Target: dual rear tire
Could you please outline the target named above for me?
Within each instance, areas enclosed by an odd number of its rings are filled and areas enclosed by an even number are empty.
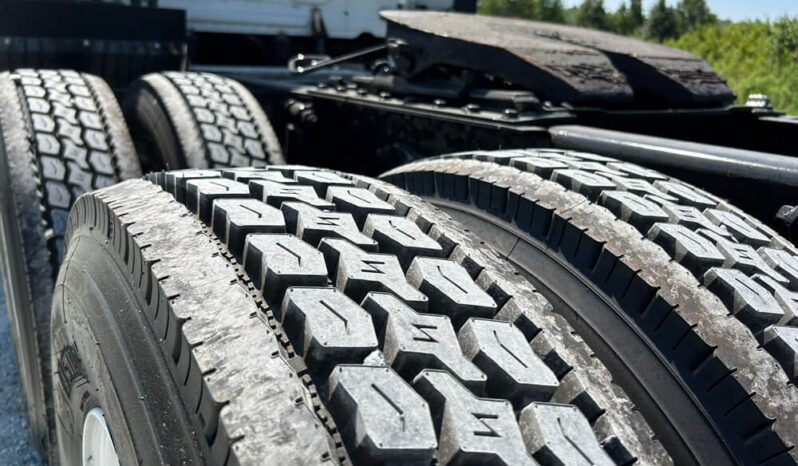
[[[33,443],[42,455],[53,463],[57,462],[57,450],[54,446],[55,422],[51,373],[60,376],[59,358],[71,352],[55,354],[52,366],[50,353],[52,292],[64,252],[64,238],[69,210],[82,194],[132,178],[141,177],[142,170],[137,148],[146,147],[144,161],[148,168],[179,167],[207,167],[222,164],[220,151],[226,153],[225,163],[265,164],[281,158],[279,145],[263,111],[249,92],[233,80],[207,74],[187,73],[154,74],[143,77],[128,94],[133,108],[126,108],[127,123],[112,91],[102,79],[88,74],[61,70],[18,70],[0,74],[0,220],[0,256],[10,324]],[[142,94],[146,82],[171,82],[161,94],[150,88],[145,98]],[[128,130],[128,124],[138,130],[132,138]],[[72,433],[80,433],[80,425],[70,427]],[[93,403],[82,403],[82,409],[91,409]],[[190,80],[193,87],[189,90],[184,84]],[[83,416],[74,421],[82,425]]]

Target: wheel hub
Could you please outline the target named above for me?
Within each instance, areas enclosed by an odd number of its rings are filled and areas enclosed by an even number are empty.
[[[97,407],[90,410],[87,414],[84,420],[82,440],[82,457],[84,466],[94,465],[115,466],[119,466],[119,461],[108,426],[105,420],[104,413],[101,408]]]

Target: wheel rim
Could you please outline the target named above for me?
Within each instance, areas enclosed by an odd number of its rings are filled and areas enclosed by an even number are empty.
[[[103,410],[97,407],[90,410],[87,414],[84,420],[82,440],[82,458],[84,466],[104,465],[113,466],[119,466],[119,460],[105,418]]]

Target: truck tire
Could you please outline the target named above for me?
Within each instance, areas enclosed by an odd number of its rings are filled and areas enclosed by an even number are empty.
[[[54,382],[61,461],[70,465],[83,445],[81,424],[95,408],[105,413],[116,451],[123,462],[166,463],[190,462],[199,457],[211,464],[305,464],[330,460],[346,464],[458,462],[520,464],[579,464],[671,464],[670,458],[635,407],[574,329],[509,265],[449,217],[409,194],[379,180],[287,164],[260,169],[192,170],[155,173],[83,196],[70,213],[66,258],[57,282],[53,316],[52,362],[59,375]]]
[[[261,166],[284,162],[279,142],[265,113],[255,98],[243,85],[232,79],[208,73],[188,72],[165,72],[145,75],[132,84],[123,102],[124,112],[145,171],[187,168],[215,168],[237,166]]]
[[[440,207],[491,244],[541,291],[596,351],[639,408],[677,463],[795,464],[798,439],[798,392],[796,386],[798,259],[795,247],[752,217],[711,194],[650,169],[595,154],[551,149],[464,153],[412,163],[385,173],[382,177]]]
[[[51,294],[62,255],[68,210],[77,197],[84,192],[111,185],[121,180],[142,175],[119,107],[112,92],[101,78],[69,71],[28,70],[0,73],[0,210],[0,256],[9,317],[31,432],[35,445],[45,458],[53,424],[48,422],[51,406],[49,341]]]

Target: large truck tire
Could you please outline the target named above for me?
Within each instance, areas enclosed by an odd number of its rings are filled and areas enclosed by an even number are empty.
[[[49,352],[51,296],[61,258],[69,208],[82,193],[111,185],[121,180],[142,175],[118,102],[104,80],[95,76],[68,71],[26,70],[0,74],[0,247],[0,256],[10,322],[30,428],[36,446],[45,458],[52,428],[50,389],[51,372]]]
[[[122,463],[175,464],[201,459],[210,464],[308,464],[329,460],[346,464],[455,464],[633,464],[671,464],[671,460],[639,412],[581,336],[505,260],[445,214],[405,192],[378,180],[286,164],[259,169],[191,170],[155,173],[83,196],[70,212],[65,260],[56,287],[53,316],[52,363],[60,375],[54,381],[62,463],[74,464],[85,445],[110,445]],[[83,437],[85,419],[96,419],[99,411],[107,422],[106,440]]]
[[[188,168],[198,169],[243,166],[262,166],[284,162],[279,142],[266,114],[252,94],[237,81],[209,73],[187,72],[165,72],[145,75],[131,85],[123,102],[124,112],[145,171]]]
[[[666,448],[682,463],[723,464],[795,464],[798,439],[798,317],[798,254],[794,246],[754,218],[709,193],[644,167],[594,154],[549,149],[471,152],[411,163],[383,174],[383,178],[440,207],[477,234],[522,272],[589,343],[642,412]]]

